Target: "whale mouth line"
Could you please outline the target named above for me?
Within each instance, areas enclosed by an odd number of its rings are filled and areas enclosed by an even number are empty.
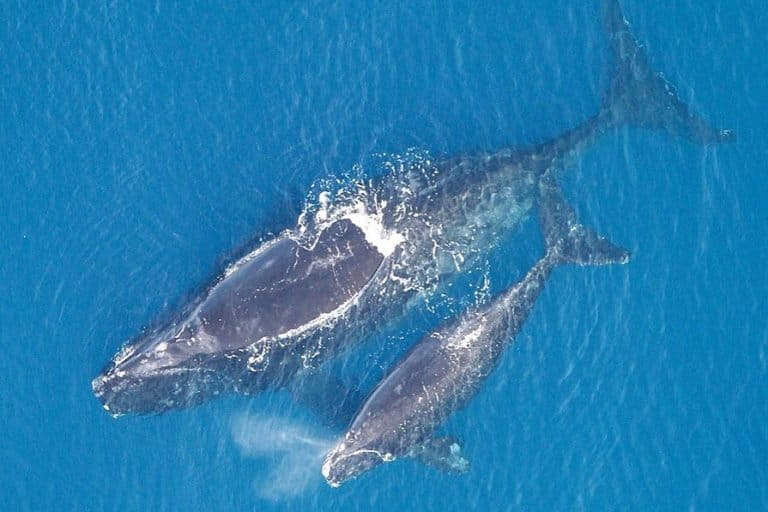
[[[189,374],[216,373],[212,370],[200,367],[181,367],[165,366],[138,373],[117,369],[113,369],[108,372],[103,373],[94,378],[91,382],[91,386],[95,394],[99,392],[99,387],[103,388],[105,384],[114,382],[141,383],[145,380],[160,377],[175,376],[183,374]]]

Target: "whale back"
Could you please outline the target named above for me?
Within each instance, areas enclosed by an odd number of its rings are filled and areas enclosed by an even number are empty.
[[[348,219],[341,219],[326,228],[311,247],[305,247],[295,240],[287,237],[278,240],[227,276],[214,287],[200,306],[197,316],[206,332],[217,339],[223,349],[229,350],[241,348],[262,338],[279,336],[307,325],[333,312],[358,295],[370,280],[382,262],[384,256],[367,241],[362,230]]]

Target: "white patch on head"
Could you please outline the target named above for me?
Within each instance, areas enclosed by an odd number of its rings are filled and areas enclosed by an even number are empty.
[[[114,362],[115,366],[118,366],[135,353],[136,349],[137,348],[133,345],[128,344],[121,348],[114,358]]]
[[[322,465],[321,469],[321,473],[325,480],[333,487],[339,487],[341,484],[337,482],[330,482],[331,462],[331,457],[326,457]]]

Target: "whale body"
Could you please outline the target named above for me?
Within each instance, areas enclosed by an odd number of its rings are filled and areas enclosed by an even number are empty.
[[[554,267],[562,263],[574,263],[582,265],[597,265],[628,262],[628,253],[575,222],[575,215],[563,201],[553,181],[541,182],[542,193],[540,209],[547,247],[546,255],[517,283],[485,306],[472,309],[421,339],[377,386],[359,410],[347,431],[325,458],[321,471],[328,483],[335,487],[379,465],[407,456],[421,453],[424,445],[431,446],[434,432],[452,413],[465,405],[478,391],[485,380],[495,368],[504,350],[523,326]],[[456,459],[460,449],[455,443],[452,450],[445,450],[445,460]]]
[[[434,292],[446,281],[473,265],[501,236],[525,219],[536,201],[540,177],[561,167],[563,161],[586,148],[599,135],[618,126],[631,125],[662,130],[704,144],[733,140],[732,132],[714,129],[679,100],[671,86],[648,66],[647,55],[632,35],[616,0],[604,1],[604,21],[612,65],[608,87],[599,110],[584,122],[548,141],[526,147],[419,162],[384,177],[357,185],[333,198],[321,195],[320,206],[300,218],[298,224],[267,241],[223,272],[198,297],[182,308],[174,320],[145,332],[126,344],[91,383],[95,395],[111,415],[155,413],[192,406],[226,393],[251,394],[287,385],[304,371],[311,371],[330,356],[353,347],[360,340],[405,313],[419,298]]]

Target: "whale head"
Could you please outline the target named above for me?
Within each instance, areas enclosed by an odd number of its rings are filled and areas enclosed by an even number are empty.
[[[356,440],[354,431],[350,431],[325,457],[321,470],[323,476],[331,487],[337,487],[367,471],[383,463],[393,461],[395,458],[393,454],[387,451],[368,447]]]
[[[203,362],[211,355],[200,348],[206,345],[200,342],[203,332],[189,327],[170,326],[147,334],[126,345],[91,383],[92,389],[106,411],[114,417],[130,414],[149,414],[189,407],[202,403],[210,393],[216,394],[218,388],[222,387],[222,377]]]

